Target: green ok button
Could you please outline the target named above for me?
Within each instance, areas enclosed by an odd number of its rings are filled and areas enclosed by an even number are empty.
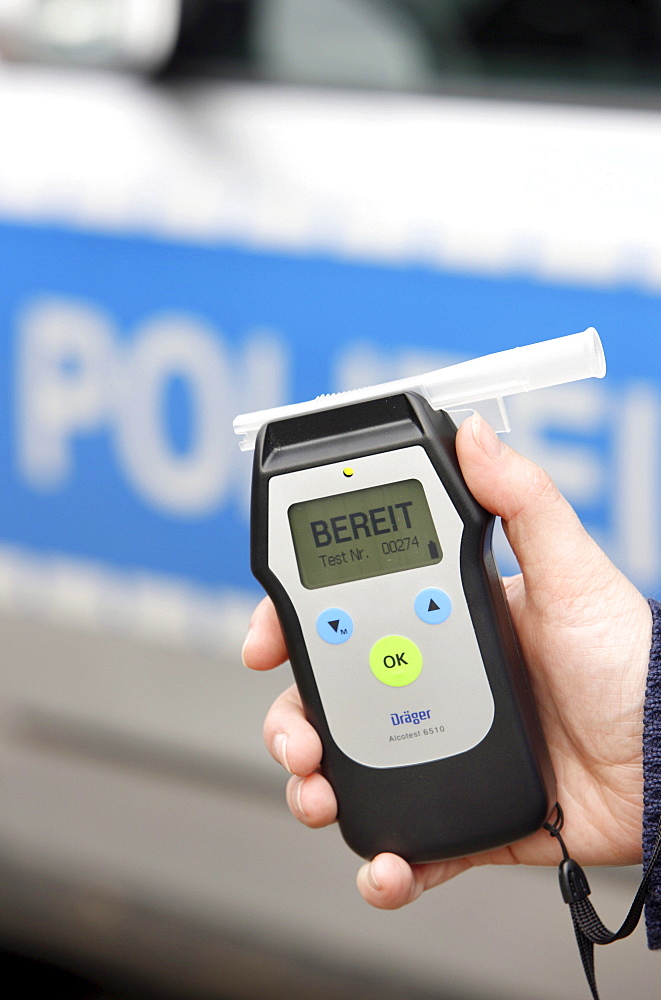
[[[377,679],[383,683],[392,686],[407,686],[417,679],[422,669],[422,655],[417,645],[406,637],[395,635],[380,638],[372,648],[369,656],[370,668]]]

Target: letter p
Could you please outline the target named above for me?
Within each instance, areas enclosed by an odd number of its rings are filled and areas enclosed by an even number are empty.
[[[20,469],[31,484],[40,489],[55,489],[65,481],[71,470],[71,439],[77,433],[90,431],[98,427],[108,410],[108,388],[112,378],[113,333],[108,321],[95,310],[78,302],[52,298],[32,303],[21,317],[19,329],[17,388],[18,461]]]

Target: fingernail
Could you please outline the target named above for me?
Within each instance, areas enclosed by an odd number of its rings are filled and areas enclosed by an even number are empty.
[[[243,665],[247,667],[246,659],[245,657],[246,649],[251,639],[252,627],[249,627],[241,650],[241,658]]]
[[[506,447],[488,423],[480,414],[476,412],[471,419],[473,435],[476,442],[480,448],[489,458],[496,459],[502,455]]]
[[[364,868],[365,876],[370,887],[376,891],[380,891],[382,887],[375,875],[373,863],[369,862]]]
[[[276,758],[281,764],[290,774],[293,773],[289,764],[287,754],[287,742],[288,738],[286,733],[279,733],[274,737],[273,744],[273,751]]]
[[[300,778],[294,785],[292,789],[292,803],[296,812],[297,812],[304,817],[308,817],[302,805],[302,786],[304,782],[304,778]]]

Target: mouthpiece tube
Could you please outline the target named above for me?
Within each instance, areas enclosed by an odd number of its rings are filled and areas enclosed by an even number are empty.
[[[241,415],[234,420],[234,432],[243,438],[240,442],[241,451],[253,449],[257,432],[262,425],[270,421],[407,391],[417,392],[424,396],[433,408],[454,411],[472,408],[472,404],[493,400],[496,405],[494,411],[501,418],[496,430],[509,430],[501,400],[505,396],[592,377],[604,377],[606,370],[604,351],[597,331],[591,327],[582,332],[522,347],[515,348],[423,374],[364,388],[318,397],[313,400]]]

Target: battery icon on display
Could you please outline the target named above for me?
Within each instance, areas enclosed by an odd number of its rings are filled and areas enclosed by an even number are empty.
[[[428,543],[429,556],[431,560],[439,560],[439,555],[438,548],[435,542],[433,540]]]

